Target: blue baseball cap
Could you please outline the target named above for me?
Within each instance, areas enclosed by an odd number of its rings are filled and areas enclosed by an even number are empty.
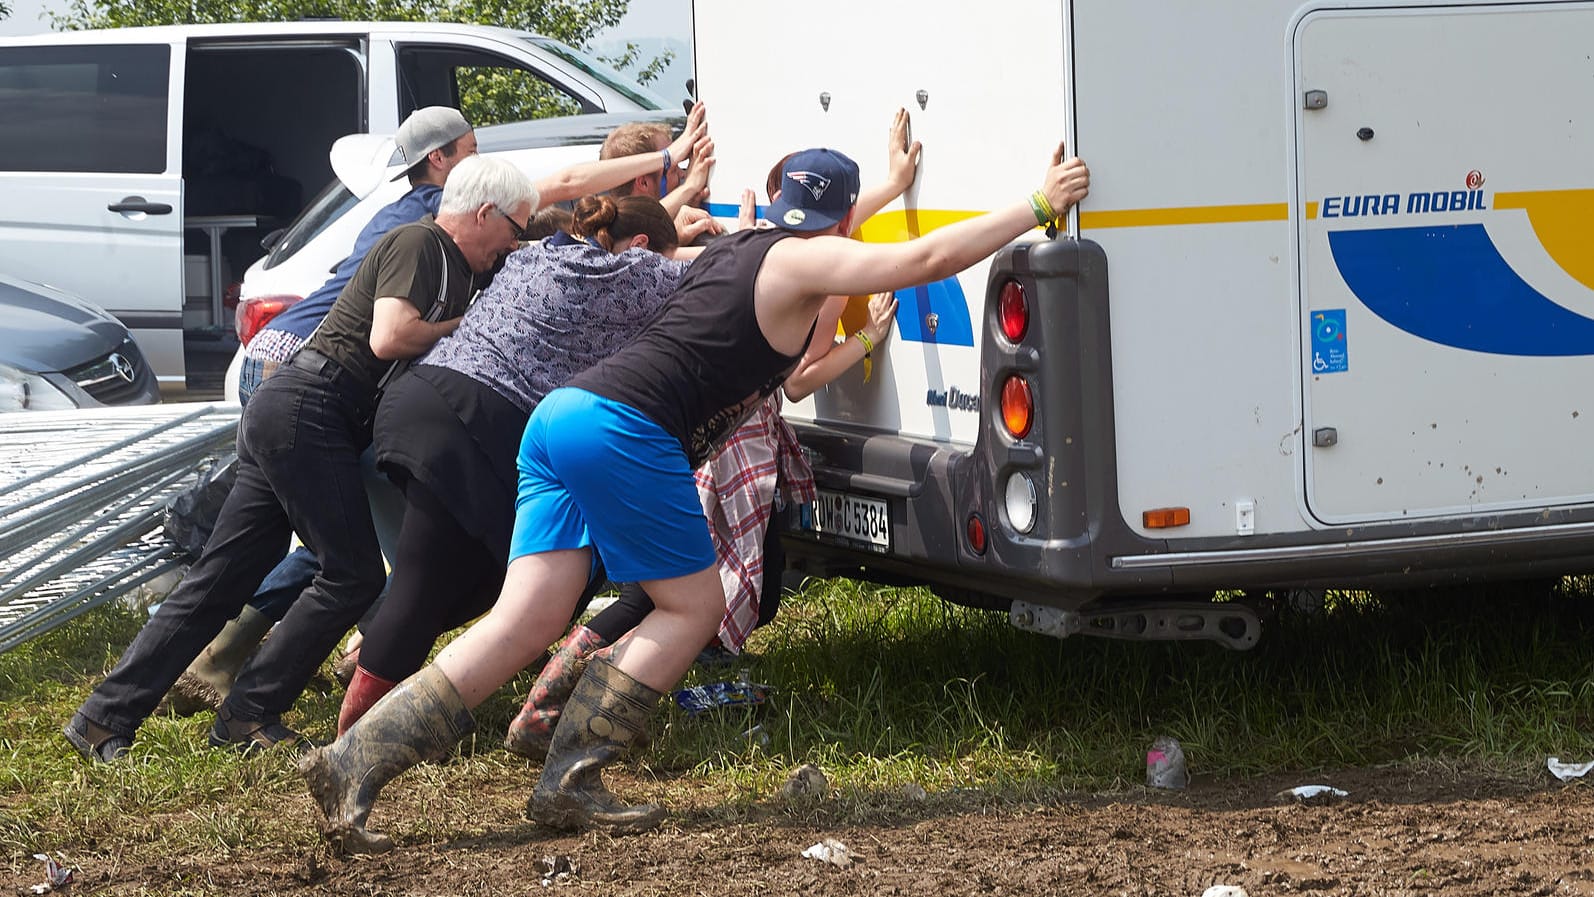
[[[860,177],[858,165],[844,154],[830,149],[818,148],[797,152],[787,159],[781,173],[779,196],[769,207],[765,218],[781,229],[799,232],[812,232],[830,227],[841,221],[856,202],[860,188]]]

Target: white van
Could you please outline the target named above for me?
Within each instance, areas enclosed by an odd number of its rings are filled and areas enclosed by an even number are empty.
[[[231,287],[261,252],[261,240],[293,219],[316,190],[333,178],[327,155],[334,138],[354,132],[392,132],[410,111],[424,105],[451,105],[473,112],[487,95],[523,100],[511,110],[498,106],[499,120],[658,109],[662,102],[624,77],[550,38],[504,29],[454,24],[314,22],[155,27],[38,35],[0,40],[0,243],[0,272],[57,286],[104,307],[128,325],[166,388],[183,387],[186,331],[190,353],[221,346],[222,362],[232,351]]]
[[[802,43],[768,38],[795,33],[778,5],[696,0],[696,84],[715,117],[717,198],[757,184],[782,154],[812,144],[838,147],[859,159],[866,184],[882,175],[888,116],[905,106],[925,150],[917,184],[902,202],[864,225],[864,239],[899,240],[1030,194],[1060,137],[1092,167],[1092,192],[1053,242],[1037,231],[961,277],[899,293],[897,325],[867,385],[858,371],[789,409],[824,490],[787,547],[808,571],[927,583],[956,600],[1010,608],[1015,623],[1046,632],[1255,643],[1256,618],[1241,602],[1189,603],[1174,599],[1226,589],[1425,584],[1548,577],[1594,568],[1594,249],[1593,6],[1583,1],[1527,3],[1249,0],[1210,4],[1139,0],[1015,0],[1001,4],[811,2],[803,7]]]

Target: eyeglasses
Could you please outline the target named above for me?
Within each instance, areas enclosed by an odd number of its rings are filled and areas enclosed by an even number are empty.
[[[514,220],[508,213],[494,206],[494,211],[503,217],[510,225],[513,235],[518,241],[527,242],[531,240],[529,229],[529,219],[526,225],[522,225]]]

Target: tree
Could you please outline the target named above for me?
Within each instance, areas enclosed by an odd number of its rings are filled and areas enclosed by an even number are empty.
[[[11,9],[8,3],[4,2],[4,0],[0,0],[0,19],[6,18],[10,15]]]
[[[449,22],[494,25],[539,33],[583,49],[594,35],[615,25],[626,12],[629,0],[325,0],[70,0],[66,13],[50,15],[54,28],[67,30],[157,25],[299,20],[313,17],[352,20]],[[580,112],[573,102],[522,73],[503,69],[461,70],[459,83],[461,109],[477,125]],[[655,60],[643,66],[633,51],[609,62],[619,68],[639,64],[638,78],[644,82],[669,60]]]
[[[297,20],[307,18],[337,18],[349,20],[453,22],[495,25],[540,33],[582,48],[593,35],[616,24],[626,11],[628,0],[446,0],[70,0],[66,13],[50,15],[57,29],[107,28],[153,25]]]

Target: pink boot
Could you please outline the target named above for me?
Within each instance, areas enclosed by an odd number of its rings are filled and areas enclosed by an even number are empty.
[[[546,756],[552,735],[564,707],[590,658],[608,644],[598,633],[583,626],[576,626],[559,646],[541,671],[521,711],[509,726],[504,745],[507,750],[528,758],[540,760]]]

